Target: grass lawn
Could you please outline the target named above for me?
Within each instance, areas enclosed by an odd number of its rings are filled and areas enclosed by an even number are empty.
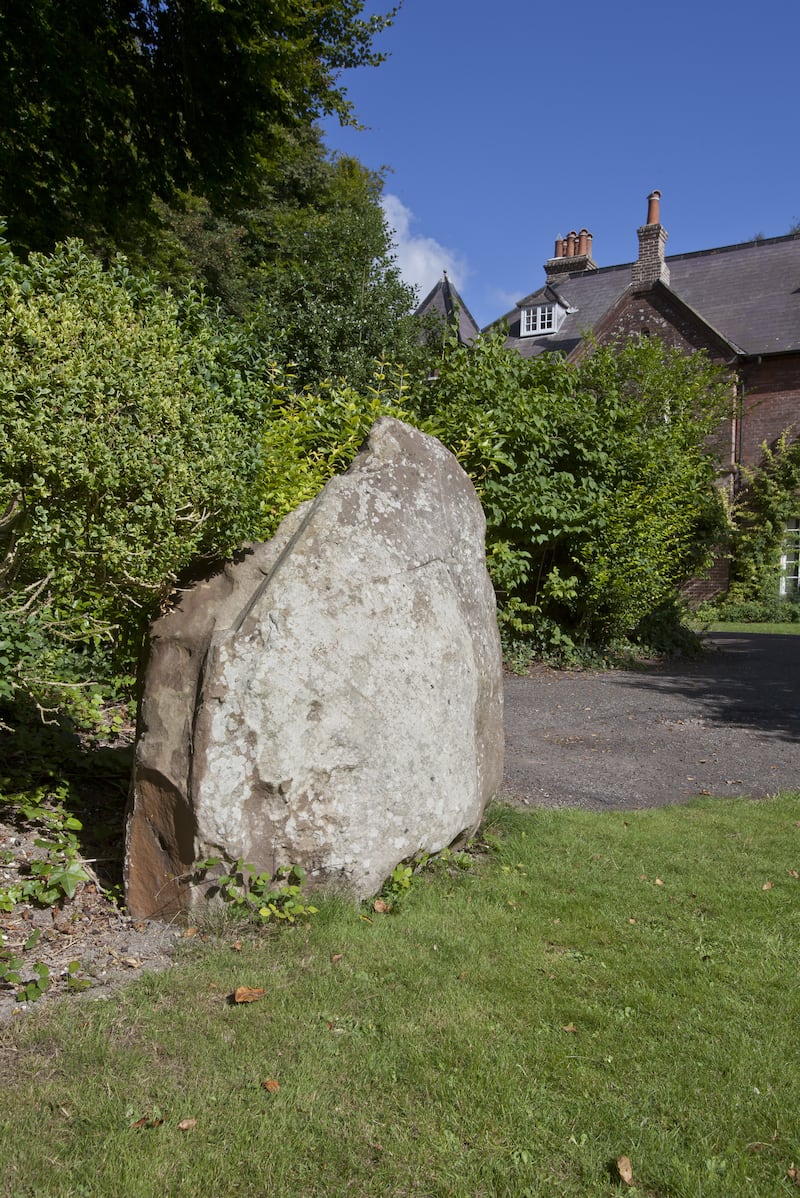
[[[474,1198],[632,1194],[661,1198],[757,1198],[798,1192],[791,1170],[800,1167],[800,794],[765,801],[705,800],[668,810],[598,815],[577,811],[493,812],[486,831],[492,850],[467,868],[441,865],[421,875],[389,915],[330,900],[308,926],[271,934],[224,927],[172,970],[140,981],[107,1002],[77,996],[20,1018],[0,1037],[0,1193],[7,1198],[152,1198],[157,1195],[293,1198]],[[240,984],[265,990],[258,1000],[233,1006],[226,998]],[[631,1160],[632,1184],[623,1183],[616,1162],[623,1154]]]

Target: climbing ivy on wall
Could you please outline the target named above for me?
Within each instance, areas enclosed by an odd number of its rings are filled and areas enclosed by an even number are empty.
[[[791,441],[788,432],[784,432],[772,446],[762,445],[763,463],[758,469],[744,471],[744,486],[733,512],[731,584],[728,596],[716,607],[725,614],[744,619],[772,619],[788,606],[779,594],[780,562],[788,519],[797,517],[800,500],[800,440]]]

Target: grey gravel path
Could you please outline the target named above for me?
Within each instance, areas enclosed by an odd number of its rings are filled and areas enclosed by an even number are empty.
[[[506,767],[504,781],[505,797],[535,807],[579,806],[592,810],[644,808],[685,801],[697,795],[762,797],[779,791],[800,789],[800,637],[727,634],[711,634],[707,651],[700,659],[676,661],[632,671],[593,672],[537,670],[527,677],[507,676],[505,688]]]

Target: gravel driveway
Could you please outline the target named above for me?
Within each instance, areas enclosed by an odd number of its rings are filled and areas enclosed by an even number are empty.
[[[551,671],[537,668],[527,677],[507,676],[505,688],[506,766],[504,780],[505,797],[532,807],[578,806],[591,810],[644,808],[685,801],[697,795],[762,797],[776,792],[800,789],[800,637],[725,633],[707,636],[707,652],[697,660],[679,660],[631,671]]]

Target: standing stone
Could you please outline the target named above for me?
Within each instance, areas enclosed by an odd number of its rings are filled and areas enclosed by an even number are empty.
[[[270,542],[249,546],[219,574],[183,592],[176,608],[154,622],[140,718],[127,830],[125,874],[128,908],[135,917],[172,915],[204,898],[205,889],[192,874],[193,863],[212,855],[243,860],[271,873],[283,865],[302,865],[312,883],[337,882],[360,898],[375,892],[397,863],[421,851],[436,852],[479,823],[486,802],[501,785],[503,747],[501,658],[494,595],[485,565],[483,512],[470,479],[440,442],[394,419],[382,418],[346,474],[332,479],[317,497],[286,518]]]

